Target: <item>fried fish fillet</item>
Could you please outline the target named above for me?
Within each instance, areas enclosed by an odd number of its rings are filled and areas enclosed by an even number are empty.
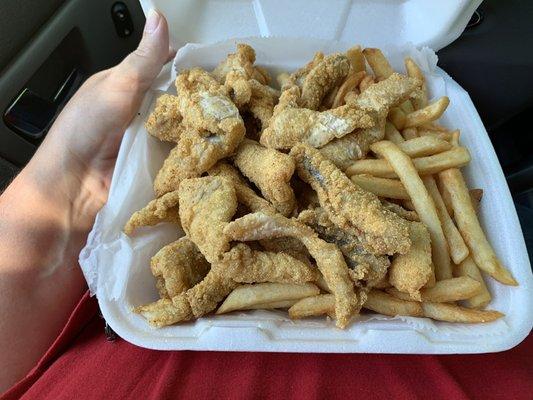
[[[194,243],[184,236],[176,241],[164,246],[151,260],[151,269],[152,273],[156,279],[156,285],[159,291],[161,298],[171,298],[185,291],[200,282],[208,272],[211,265],[207,262]]]
[[[261,211],[268,213],[275,213],[277,212],[273,205],[263,198],[257,195],[247,184],[237,169],[231,165],[225,162],[219,162],[212,168],[208,172],[209,175],[223,177],[228,179],[233,183],[235,190],[238,202],[242,204],[252,212]]]
[[[296,199],[293,191],[290,185],[290,181],[295,169],[294,161],[289,155],[282,153],[274,149],[266,148],[254,141],[248,139],[244,139],[238,148],[234,160],[235,164],[244,175],[257,186],[265,198],[272,203],[277,210],[285,216],[289,216],[294,212],[296,205]]]
[[[182,123],[182,117],[179,111],[178,100],[176,96],[164,94],[156,100],[155,108],[148,118],[145,125],[147,132],[151,135],[163,141],[178,142],[184,127]]]
[[[237,199],[234,187],[230,180],[221,177],[205,176],[207,177],[186,179],[180,184],[179,193],[181,224],[188,237],[197,245],[200,251],[211,264],[217,262],[223,253],[229,250],[229,239],[223,230],[235,213],[237,208]]]
[[[326,211],[330,219],[340,228],[355,236],[365,236],[365,242],[374,254],[383,254],[406,253],[410,248],[409,229],[408,222],[392,212],[383,207],[377,196],[360,188],[321,154],[318,150],[306,145],[301,144],[293,147],[290,154],[294,157],[299,177],[312,186],[318,195],[320,204]]]
[[[286,253],[280,252],[273,252],[253,250],[248,246],[242,243],[239,243],[223,256],[222,260],[217,264],[217,268],[221,268],[223,274],[229,276],[236,282],[243,283],[275,282],[284,283],[303,283],[317,280],[317,269]]]
[[[165,195],[157,199],[150,201],[145,207],[138,211],[134,212],[124,227],[124,231],[127,235],[131,235],[136,228],[143,226],[152,226],[165,221],[180,225],[180,219],[178,209],[179,195],[177,190],[165,194]]]
[[[281,237],[293,237],[301,241],[315,260],[318,268],[335,297],[336,307],[337,325],[342,328],[346,327],[350,320],[359,310],[361,305],[354,290],[354,286],[349,274],[349,270],[342,254],[336,245],[320,239],[313,230],[295,220],[288,219],[280,214],[266,214],[258,212],[244,216],[228,224],[224,231],[231,239],[242,241],[269,239]]]

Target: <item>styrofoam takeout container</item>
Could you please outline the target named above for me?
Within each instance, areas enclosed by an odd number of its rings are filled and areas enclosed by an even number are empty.
[[[447,126],[461,129],[462,141],[472,154],[472,161],[464,171],[470,186],[484,188],[480,217],[488,237],[499,257],[520,283],[520,287],[508,287],[486,279],[494,298],[489,307],[506,313],[505,318],[488,324],[452,324],[408,317],[393,318],[368,314],[345,330],[336,329],[332,321],[321,318],[291,322],[283,312],[257,311],[205,317],[197,321],[159,329],[152,329],[142,317],[131,312],[131,307],[157,299],[155,284],[149,268],[149,259],[163,246],[180,236],[175,227],[167,224],[141,229],[131,239],[120,231],[130,215],[154,197],[151,183],[171,147],[146,134],[144,122],[161,90],[172,92],[175,69],[168,65],[148,92],[136,117],[126,132],[119,153],[108,202],[98,215],[86,247],[80,255],[80,263],[92,292],[96,294],[105,320],[122,338],[142,347],[166,350],[196,350],[309,352],[474,353],[501,351],[513,347],[525,338],[533,325],[533,279],[524,240],[510,193],[492,145],[468,94],[443,71],[436,66],[437,57],[430,48],[415,49],[427,45],[437,50],[457,38],[480,1],[426,2],[422,0],[388,1],[296,1],[284,2],[272,0],[196,1],[161,0],[152,2],[167,16],[171,30],[172,42],[176,47],[187,42],[199,42],[204,44],[189,44],[180,49],[173,65],[178,69],[199,66],[211,69],[231,51],[238,40],[250,43],[256,50],[258,63],[272,70],[292,70],[308,61],[315,51],[343,51],[356,42],[366,46],[382,46],[395,68],[401,70],[404,55],[411,55],[426,72],[431,98],[447,94],[452,101],[441,122]],[[153,4],[149,1],[141,1],[146,12]]]

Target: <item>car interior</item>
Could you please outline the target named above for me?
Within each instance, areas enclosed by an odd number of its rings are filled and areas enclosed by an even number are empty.
[[[145,18],[139,2],[135,0],[108,1],[104,0],[3,0],[0,15],[0,109],[2,116],[0,123],[0,190],[4,189],[30,159],[46,135],[47,131],[64,105],[89,75],[116,64],[135,48],[140,39]],[[533,153],[530,114],[533,110],[533,55],[530,50],[533,34],[530,25],[533,18],[533,3],[523,0],[485,0],[473,16],[463,34],[452,44],[438,52],[440,66],[445,70],[469,93],[487,129],[503,169],[518,212],[530,257],[533,253]]]

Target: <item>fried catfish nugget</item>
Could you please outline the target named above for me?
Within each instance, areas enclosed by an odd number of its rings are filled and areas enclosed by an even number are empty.
[[[147,132],[151,135],[163,141],[173,142],[177,143],[179,140],[184,127],[181,114],[179,110],[178,97],[172,95],[164,94],[158,98],[154,109],[148,118],[145,125]]]
[[[280,152],[274,149],[266,148],[254,141],[245,138],[241,143],[234,157],[234,162],[241,172],[245,176],[258,187],[265,198],[272,203],[277,210],[285,216],[289,216],[294,212],[296,205],[296,199],[293,191],[290,185],[290,181],[295,169],[294,160],[288,155]]]
[[[233,183],[235,190],[238,202],[248,208],[251,212],[262,211],[268,213],[275,213],[277,212],[273,205],[263,198],[257,195],[247,184],[237,169],[231,165],[225,162],[220,162],[209,170],[208,174],[212,176],[218,176],[229,179]]]
[[[368,113],[347,105],[321,112],[297,107],[298,88],[293,86],[281,94],[279,103],[274,109],[274,113],[267,127],[262,133],[260,141],[264,146],[277,149],[289,149],[298,143],[303,142],[318,148],[323,146],[335,138],[340,138],[359,128],[369,128],[374,125],[374,121]]]
[[[223,230],[235,213],[237,208],[237,199],[234,187],[230,180],[221,177],[211,176],[187,179],[180,184],[179,193],[181,225],[189,238],[195,243],[209,263],[216,263],[222,254],[229,250],[229,239]]]
[[[386,274],[390,264],[389,260],[387,256],[373,254],[367,251],[364,244],[365,238],[350,234],[339,228],[330,220],[326,212],[321,208],[317,208],[302,211],[298,216],[298,220],[311,228],[318,233],[319,237],[328,242],[336,244],[342,252],[349,267],[357,273],[363,275],[360,279],[366,282],[365,286],[372,287],[383,278]]]
[[[152,226],[164,221],[174,223],[178,225],[180,224],[180,219],[178,211],[179,195],[177,190],[166,194],[158,199],[151,200],[145,207],[138,211],[134,212],[124,227],[124,231],[127,235],[131,235],[136,228],[143,226]]]
[[[230,277],[236,282],[243,283],[275,282],[284,283],[302,283],[316,281],[317,277],[317,269],[306,263],[301,261],[287,253],[279,252],[260,251],[252,249],[243,243],[239,243],[223,256],[221,262],[217,264],[217,268],[221,268],[224,274]]]
[[[353,282],[350,277],[349,270],[342,254],[336,245],[327,242],[319,238],[313,230],[295,220],[288,219],[280,214],[266,214],[261,212],[246,215],[228,224],[224,231],[232,240],[247,241],[288,237],[296,238],[302,242],[316,262],[318,268],[335,297],[336,307],[337,326],[342,328],[346,327],[350,320],[361,308],[361,304],[354,290]]]
[[[406,253],[410,248],[409,227],[408,222],[392,212],[383,207],[377,196],[364,190],[356,185],[317,150],[304,144],[293,147],[290,154],[294,157],[299,177],[312,186],[318,195],[320,204],[326,211],[330,219],[340,228],[353,235],[365,236],[365,242],[374,254],[383,254]]]
[[[301,85],[301,92],[300,105],[305,108],[317,111],[325,95],[333,88],[340,84],[347,75],[350,68],[350,64],[345,54],[339,53],[326,56],[322,60],[315,62],[311,69],[306,74]]]
[[[201,281],[209,271],[210,265],[198,249],[195,244],[186,237],[183,237],[165,246],[152,257],[150,266],[152,273],[156,279],[156,284],[161,298],[171,298],[189,289]]]

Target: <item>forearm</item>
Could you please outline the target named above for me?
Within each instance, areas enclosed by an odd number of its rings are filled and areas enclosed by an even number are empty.
[[[76,192],[76,174],[66,173],[65,168],[72,168],[63,156],[50,154],[43,148],[0,197],[0,355],[0,393],[32,368],[59,333],[73,308],[85,289],[85,283],[77,262],[78,253],[86,238],[88,226],[76,224],[76,209],[73,204]]]

